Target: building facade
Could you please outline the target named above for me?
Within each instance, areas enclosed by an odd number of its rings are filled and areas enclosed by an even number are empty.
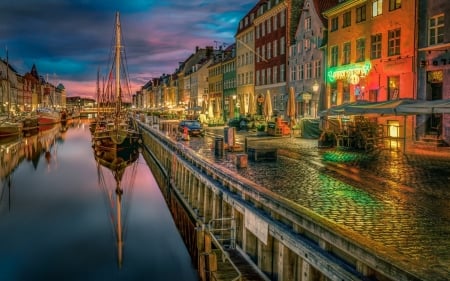
[[[288,9],[290,1],[259,1],[257,5],[257,16],[254,21],[255,29],[255,48],[256,52],[255,65],[255,92],[256,100],[261,100],[269,90],[271,96],[274,115],[283,115],[285,110],[285,103],[287,95],[286,78],[287,62],[287,49],[290,43],[288,33],[289,29],[288,25],[289,21],[288,17],[289,13]]]

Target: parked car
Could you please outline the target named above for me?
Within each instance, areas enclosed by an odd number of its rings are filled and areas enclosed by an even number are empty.
[[[178,127],[179,132],[182,133],[184,132],[185,128],[187,128],[189,136],[204,136],[204,129],[202,125],[199,121],[195,120],[181,120]]]

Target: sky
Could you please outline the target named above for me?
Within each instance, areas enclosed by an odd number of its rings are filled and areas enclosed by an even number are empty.
[[[34,63],[37,67],[38,73],[54,85],[63,84],[68,96],[95,96],[98,69],[107,69],[114,33],[115,13],[119,11],[127,62],[127,66],[133,94],[151,79],[175,72],[180,62],[184,61],[194,52],[196,47],[228,45],[233,43],[239,22],[257,2],[256,0],[91,0],[2,0],[0,3],[0,57],[5,60],[8,55],[9,62],[18,73],[23,75],[31,70]]]

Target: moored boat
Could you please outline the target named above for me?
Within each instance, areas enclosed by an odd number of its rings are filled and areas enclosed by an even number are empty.
[[[61,121],[61,117],[59,112],[54,110],[50,108],[44,107],[46,108],[40,108],[37,110],[38,122],[39,125],[49,125],[58,123]]]
[[[131,98],[128,75],[126,71],[126,67],[121,67],[123,64],[122,56],[125,52],[121,40],[121,27],[119,14],[117,11],[115,22],[115,45],[113,51],[114,62],[109,71],[108,79],[105,92],[103,92],[102,99],[97,101],[97,104],[113,110],[102,111],[98,111],[97,118],[95,122],[95,128],[93,128],[93,145],[99,148],[107,150],[119,150],[136,145],[140,142],[140,133],[128,112],[122,105],[124,97],[121,93],[127,93]],[[100,92],[97,84],[98,94]]]

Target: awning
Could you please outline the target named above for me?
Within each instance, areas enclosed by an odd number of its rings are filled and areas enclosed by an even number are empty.
[[[416,100],[415,103],[400,105],[398,111],[401,113],[414,115],[415,114],[421,114],[444,113],[450,113],[450,99],[445,99],[443,100],[434,100],[430,101],[420,100]]]

